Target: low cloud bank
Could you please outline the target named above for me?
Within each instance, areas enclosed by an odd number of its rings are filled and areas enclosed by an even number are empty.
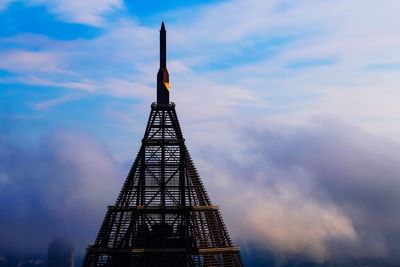
[[[400,144],[366,133],[355,127],[330,119],[319,119],[298,126],[275,123],[270,123],[265,126],[239,127],[235,131],[237,138],[244,141],[238,146],[226,144],[220,140],[215,143],[189,144],[189,149],[194,148],[194,159],[209,193],[216,204],[220,204],[223,216],[232,236],[243,248],[257,246],[281,255],[302,255],[321,262],[334,259],[356,259],[369,258],[399,260],[398,252],[400,247],[400,209],[400,159],[398,155]],[[56,130],[41,139],[38,145],[24,146],[3,135],[0,139],[0,202],[0,249],[10,247],[27,250],[42,250],[53,237],[61,234],[69,236],[79,250],[93,241],[106,210],[106,205],[113,203],[126,175],[126,168],[116,161],[102,143],[90,134],[66,130]]]
[[[332,260],[373,258],[398,261],[400,241],[400,211],[397,206],[400,201],[400,158],[398,154],[400,144],[364,132],[358,128],[335,120],[326,119],[317,119],[305,124],[295,126],[277,123],[271,123],[265,126],[238,127],[239,137],[246,145],[240,144],[242,158],[238,158],[228,147],[221,149],[212,145],[199,154],[202,162],[210,162],[203,175],[215,201],[221,204],[223,214],[233,236],[244,246],[257,244],[280,255],[302,255],[318,261]],[[251,132],[239,129],[253,129]]]
[[[0,249],[14,249],[24,251],[45,252],[48,244],[55,236],[66,236],[75,243],[78,250],[83,249],[89,242],[93,242],[106,209],[105,203],[111,203],[114,199],[122,182],[120,168],[110,153],[95,137],[90,134],[63,129],[53,131],[42,137],[39,143],[34,145],[28,145],[25,141],[16,140],[4,134],[0,136],[0,203]]]

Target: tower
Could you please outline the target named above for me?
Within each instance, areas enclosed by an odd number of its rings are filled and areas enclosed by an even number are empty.
[[[88,247],[84,261],[84,267],[92,267],[103,266],[111,267],[158,266],[172,267],[189,266],[203,267],[230,266],[242,266],[239,249],[233,245],[222,219],[218,206],[212,204],[207,194],[185,144],[174,104],[169,101],[170,88],[169,83],[169,76],[166,65],[166,32],[164,23],[162,23],[160,34],[160,67],[157,77],[157,102],[152,104],[149,118],[140,149],[115,204],[109,207],[94,244]]]
[[[48,252],[47,265],[49,267],[74,267],[74,250],[73,248],[66,240],[58,238],[55,238],[55,239],[51,241],[48,248]]]

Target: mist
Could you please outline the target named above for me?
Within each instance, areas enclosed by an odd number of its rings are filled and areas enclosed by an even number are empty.
[[[371,258],[397,261],[400,241],[400,211],[397,206],[400,201],[400,160],[397,155],[400,145],[394,141],[368,133],[354,126],[329,118],[319,118],[297,125],[274,122],[251,127],[237,126],[236,135],[246,142],[241,147],[224,144],[189,144],[189,150],[194,150],[194,160],[213,202],[220,205],[222,214],[232,237],[244,250],[253,247],[280,255],[300,255],[319,262],[338,260]],[[0,202],[0,248],[12,248],[27,251],[43,251],[54,236],[65,235],[75,244],[78,254],[83,252],[83,248],[94,241],[107,206],[114,202],[126,176],[131,159],[122,163],[117,161],[104,143],[90,133],[68,129],[56,129],[43,135],[37,143],[19,142],[4,133],[0,140]],[[137,152],[132,150],[132,160]]]

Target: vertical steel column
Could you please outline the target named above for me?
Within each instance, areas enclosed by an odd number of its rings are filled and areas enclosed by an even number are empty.
[[[161,211],[162,220],[161,224],[164,225],[165,223],[165,112],[163,108],[162,112],[161,123],[162,136],[161,145],[161,182],[160,187],[161,185],[161,201],[162,213]]]

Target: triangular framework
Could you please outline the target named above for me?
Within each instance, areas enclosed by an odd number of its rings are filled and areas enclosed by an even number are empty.
[[[84,263],[84,267],[105,266],[242,266],[238,247],[233,246],[222,219],[217,206],[212,205],[186,147],[179,123],[174,104],[160,105],[153,103],[142,145],[129,173],[124,185],[114,206],[109,206],[108,210],[94,245],[88,247]]]
[[[162,267],[179,267],[184,266],[207,267],[238,267],[242,266],[239,249],[233,245],[220,215],[218,207],[212,204],[206,192],[186,146],[175,109],[175,104],[169,102],[169,76],[166,66],[166,30],[163,22],[160,32],[160,67],[157,77],[157,103],[151,104],[151,111],[141,147],[115,204],[109,207],[94,245],[88,247],[83,266],[88,267],[133,267],[137,266]]]

